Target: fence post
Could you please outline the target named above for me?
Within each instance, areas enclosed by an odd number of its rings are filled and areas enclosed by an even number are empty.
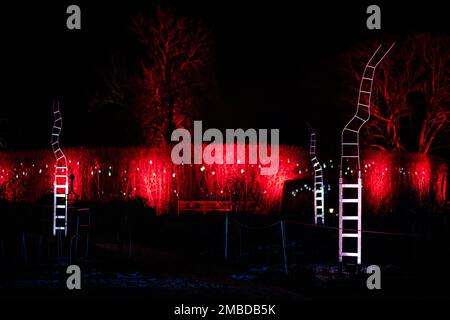
[[[24,261],[26,263],[28,262],[27,255],[27,250],[26,239],[25,232],[22,232],[21,250],[21,254]]]
[[[224,255],[226,261],[228,257],[228,237],[229,219],[229,215],[227,211],[225,218],[225,231],[224,248]]]
[[[284,271],[287,276],[288,275],[288,271],[287,256],[286,239],[285,224],[284,220],[281,220],[280,223],[281,232],[282,244],[283,253]]]

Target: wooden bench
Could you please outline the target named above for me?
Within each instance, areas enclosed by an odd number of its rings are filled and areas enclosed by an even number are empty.
[[[181,212],[201,212],[205,214],[208,212],[232,212],[232,201],[216,201],[212,200],[196,201],[188,201],[178,200],[178,214]]]

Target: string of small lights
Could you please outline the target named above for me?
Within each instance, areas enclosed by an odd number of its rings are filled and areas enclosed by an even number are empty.
[[[99,150],[83,149],[71,149],[67,150],[69,173],[74,175],[74,188],[82,200],[103,201],[118,199],[128,200],[142,197],[162,214],[174,197],[180,199],[247,199],[262,203],[258,207],[268,210],[278,204],[282,199],[286,181],[300,180],[288,193],[293,199],[304,193],[310,193],[314,190],[311,178],[312,169],[305,153],[298,148],[281,148],[278,174],[271,176],[260,176],[260,164],[205,164],[173,165],[163,151],[141,148],[130,150],[112,150],[105,148]],[[410,188],[420,197],[428,197],[433,193],[436,201],[445,200],[445,191],[441,185],[446,182],[447,168],[444,163],[432,166],[430,159],[423,157],[399,161],[397,166],[394,155],[372,153],[362,164],[362,174],[364,178],[364,195],[370,205],[376,209],[381,205],[387,206],[394,198],[394,190]],[[50,154],[43,152],[24,153],[0,152],[0,199],[12,201],[36,201],[45,194],[51,192],[54,170]],[[333,159],[328,159],[322,163],[325,174],[325,189],[327,193],[335,191],[332,177],[337,175],[338,167]],[[357,171],[346,165],[344,175],[358,175]]]

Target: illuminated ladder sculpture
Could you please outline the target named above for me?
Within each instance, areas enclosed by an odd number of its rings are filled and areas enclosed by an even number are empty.
[[[324,224],[325,220],[324,211],[325,213],[324,198],[324,194],[323,173],[322,166],[317,158],[316,153],[316,135],[312,127],[308,124],[307,124],[310,135],[310,156],[314,171],[314,218],[315,224]]]
[[[59,139],[62,128],[62,118],[59,106],[59,102],[53,103],[54,123],[51,138],[51,145],[56,159],[55,164],[54,191],[53,214],[53,235],[64,232],[64,235],[67,236],[67,223],[68,191],[68,177],[66,156],[61,149],[59,143]]]
[[[361,237],[362,183],[360,166],[359,135],[360,130],[370,117],[370,102],[375,69],[384,58],[394,45],[393,43],[383,54],[380,50],[381,45],[377,48],[367,63],[364,70],[360,83],[358,101],[356,113],[346,125],[343,130],[341,136],[341,155],[339,185],[339,262],[343,262],[343,257],[348,257],[348,260],[361,264]],[[357,178],[347,172],[343,175],[344,169],[357,171]]]

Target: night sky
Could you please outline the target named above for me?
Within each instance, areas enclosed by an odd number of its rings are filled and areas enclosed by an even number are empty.
[[[448,12],[443,1],[433,2],[392,1],[388,3],[376,2],[382,9],[382,31],[368,31],[365,26],[367,6],[375,2],[356,3],[340,1],[332,5],[319,1],[306,5],[302,0],[293,4],[259,1],[244,5],[238,1],[169,1],[177,13],[204,21],[210,28],[212,35],[212,52],[208,71],[213,81],[212,93],[201,107],[204,128],[280,128],[282,142],[304,145],[307,137],[304,121],[312,123],[323,143],[337,150],[339,133],[349,115],[354,109],[338,99],[342,91],[342,55],[356,43],[382,35],[397,36],[413,31],[428,31],[436,33],[448,33]],[[132,144],[125,131],[130,124],[123,118],[124,110],[100,114],[90,109],[91,98],[103,85],[103,78],[109,67],[111,53],[127,66],[127,73],[135,73],[142,54],[141,48],[130,30],[131,19],[138,13],[150,13],[151,1],[130,1],[63,1],[53,4],[38,1],[28,4],[22,2],[12,5],[2,5],[1,31],[2,35],[2,102],[0,110],[1,132],[8,142],[8,149],[49,148],[49,140],[52,123],[51,106],[53,97],[60,97],[65,122],[61,139],[66,146],[111,145],[123,145]],[[79,4],[82,11],[82,31],[66,30],[66,7],[71,4]]]

